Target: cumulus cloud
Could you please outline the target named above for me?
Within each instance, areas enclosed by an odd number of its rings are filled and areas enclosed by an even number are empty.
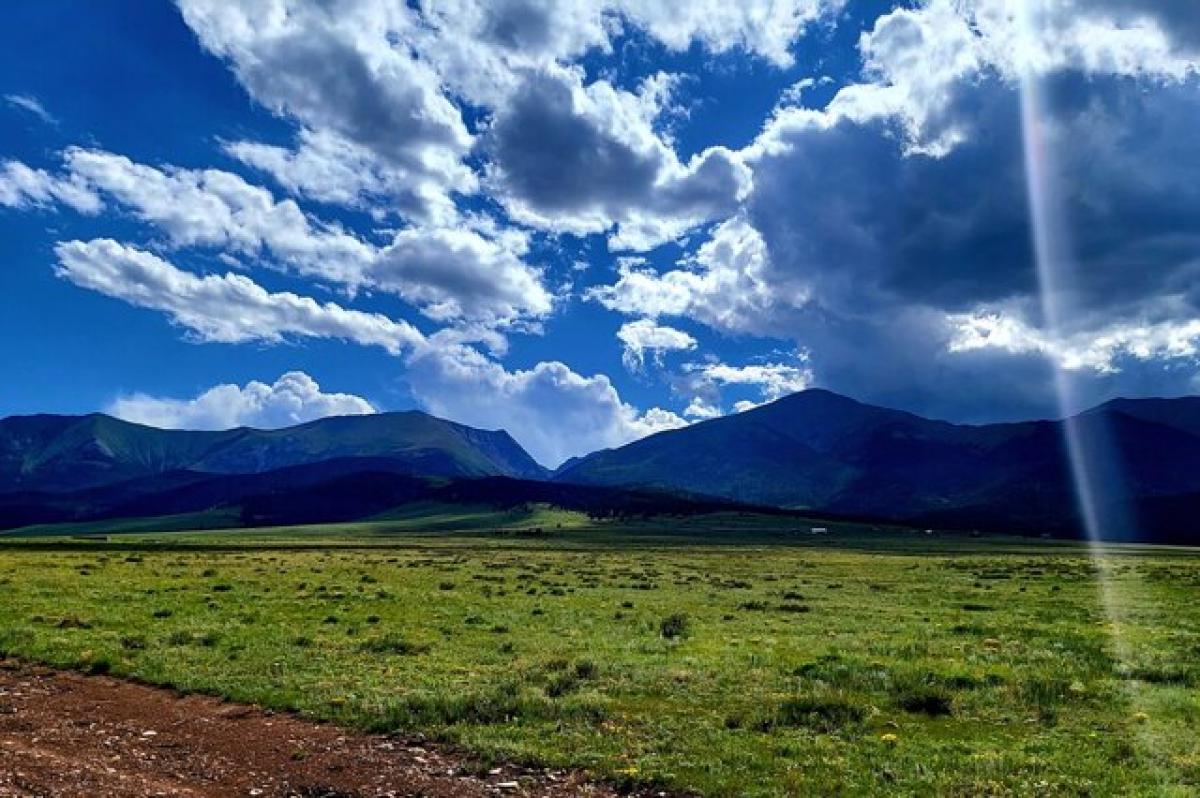
[[[230,273],[199,276],[179,269],[156,255],[106,238],[89,241],[69,241],[55,245],[58,261],[56,275],[76,285],[121,300],[135,306],[160,311],[201,341],[231,343],[259,341],[277,343],[291,336],[340,339],[367,346],[378,346],[393,355],[423,343],[424,339],[420,332],[404,321],[393,320],[381,314],[350,310],[331,302],[319,303],[314,299],[287,292],[271,293],[244,275]]]
[[[753,188],[745,204],[745,220],[761,237],[766,257],[756,279],[720,296],[726,306],[748,296],[754,312],[720,314],[701,301],[711,270],[693,267],[659,274],[640,267],[628,267],[615,285],[593,291],[593,296],[621,312],[683,314],[720,330],[792,339],[812,355],[808,365],[825,386],[870,400],[963,419],[982,420],[1055,412],[1050,368],[1080,361],[1096,364],[1083,395],[1096,402],[1113,393],[1175,392],[1187,377],[1188,323],[1198,315],[1200,191],[1193,171],[1180,165],[1200,162],[1194,130],[1200,110],[1195,58],[1154,4],[1036,4],[1034,22],[1015,16],[1011,3],[932,1],[885,14],[861,40],[864,81],[842,88],[824,109],[783,106],[742,156],[754,169]],[[1038,126],[1049,159],[1044,165],[1062,203],[1062,223],[1071,247],[1056,301],[1071,309],[1059,331],[1043,329],[1026,196],[1020,104],[1022,80],[1033,80],[1043,97]],[[951,322],[999,313],[1025,324],[1021,346],[979,345]]]
[[[582,376],[557,360],[540,362],[528,369],[509,370],[467,346],[432,346],[416,354],[409,362],[408,379],[415,398],[431,413],[477,427],[506,429],[540,462],[553,467],[572,457],[599,449],[617,446],[662,430],[683,426],[686,422],[674,413],[656,407],[642,413],[623,401],[607,375]]]
[[[1169,360],[1183,359],[1196,364],[1200,355],[1200,319],[1171,320],[1156,322],[1122,322],[1097,330],[1064,337],[1051,335],[1015,316],[996,312],[978,312],[967,314],[950,314],[947,319],[954,331],[948,349],[954,353],[993,349],[1012,354],[1038,353],[1052,359],[1061,368],[1069,371],[1090,370],[1103,374],[1113,374],[1120,371],[1122,358]]]
[[[190,399],[176,399],[136,393],[119,397],[110,404],[105,412],[128,421],[170,429],[221,430],[244,426],[269,429],[290,426],[330,416],[371,414],[377,411],[367,400],[352,394],[323,392],[317,382],[305,372],[293,371],[284,374],[272,384],[252,380],[245,385],[219,384]]]
[[[595,449],[614,446],[685,423],[678,415],[655,407],[643,414],[622,400],[606,375],[581,376],[559,361],[540,362],[530,369],[511,371],[464,342],[460,330],[449,330],[427,339],[405,322],[287,293],[271,293],[244,276],[234,274],[198,276],[181,270],[156,255],[103,239],[88,242],[74,241],[58,244],[58,275],[75,284],[141,307],[161,311],[201,342],[234,343],[258,341],[274,344],[291,337],[335,338],[405,356],[406,376],[417,400],[432,413],[474,426],[507,429],[543,462],[554,464]],[[127,397],[116,406],[121,415],[157,424],[220,425],[232,423],[267,423],[245,419],[282,418],[284,413],[316,413],[323,408],[338,412],[367,409],[352,397],[320,395],[293,374],[272,386],[220,386],[194,400],[181,402],[142,396]],[[217,410],[228,404],[226,416]]]
[[[636,32],[678,53],[697,43],[712,55],[738,51],[784,68],[794,63],[792,49],[809,26],[834,17],[844,4],[842,0],[751,0],[733,5],[715,0],[668,5],[648,0],[447,0],[421,7],[423,25],[409,41],[410,46],[433,65],[450,89],[476,104],[497,107],[512,88],[519,70],[572,61],[590,51],[611,52],[619,35]]]
[[[709,148],[684,165],[655,131],[653,123],[664,101],[663,83],[650,81],[637,94],[618,89],[601,79],[584,86],[580,69],[548,68],[527,74],[492,124],[487,141],[493,167],[489,185],[516,219],[547,229],[580,234],[615,230],[612,240],[614,247],[643,250],[676,237],[699,224],[731,215],[750,184],[749,171],[734,153],[723,147]]]
[[[1174,46],[1172,32],[1185,13],[1172,2],[1161,4],[1147,0],[1115,0],[1095,3],[1072,0],[1033,0],[1021,4],[998,0],[930,0],[917,7],[903,7],[881,16],[859,41],[866,81],[842,87],[826,109],[815,116],[807,109],[795,108],[783,116],[826,127],[841,121],[888,121],[903,131],[907,152],[939,156],[972,136],[971,120],[960,109],[963,85],[989,75],[1014,86],[1024,77],[1074,71],[1091,77],[1118,76],[1178,81],[1195,76],[1200,65],[1200,49],[1188,53]],[[1178,25],[1178,31],[1194,32],[1198,25]]]
[[[447,225],[455,223],[458,217],[456,206],[443,179],[398,168],[377,157],[367,148],[330,131],[303,129],[298,135],[296,145],[292,148],[246,140],[231,141],[224,144],[225,153],[247,165],[270,175],[289,193],[322,202],[364,209],[381,218],[394,213],[424,224]],[[464,190],[474,185],[474,179],[463,177],[457,187]]]
[[[398,232],[391,243],[380,251],[368,274],[373,284],[398,294],[419,307],[431,318],[443,321],[461,318],[490,321],[507,321],[523,316],[541,317],[552,309],[552,297],[542,282],[541,275],[520,259],[526,247],[525,238],[516,232],[488,238],[473,230],[459,229],[409,229]]]
[[[174,246],[211,246],[247,256],[272,258],[303,274],[358,288],[366,281],[365,272],[373,256],[373,247],[337,226],[321,224],[308,217],[292,200],[276,201],[268,190],[250,184],[238,175],[215,169],[159,168],[134,162],[126,157],[103,151],[70,147],[64,155],[64,166],[70,178],[108,197],[140,219],[164,231]]]
[[[423,224],[452,227],[456,213],[453,195],[477,192],[480,182],[466,159],[475,144],[491,167],[487,187],[517,220],[547,230],[575,233],[608,232],[615,248],[643,250],[679,237],[696,226],[730,216],[750,186],[750,172],[737,155],[724,147],[711,147],[683,163],[654,122],[669,103],[673,76],[651,76],[638,92],[625,91],[600,78],[584,85],[581,70],[563,65],[591,50],[608,51],[621,32],[637,30],[671,50],[683,51],[696,42],[713,54],[739,50],[783,67],[792,64],[792,47],[809,25],[839,13],[843,0],[795,0],[734,4],[707,2],[669,8],[640,0],[579,0],[480,2],[465,0],[417,6],[373,0],[342,0],[327,7],[277,0],[271,2],[179,0],[184,18],[205,48],[226,60],[246,90],[264,106],[299,123],[293,147],[243,140],[226,143],[228,154],[271,175],[291,193],[327,202],[387,208]],[[454,101],[459,97],[493,113],[485,140],[476,143]]]
[[[709,238],[694,254],[683,259],[681,268],[660,273],[629,260],[619,264],[619,278],[615,284],[596,286],[587,295],[610,309],[633,315],[689,317],[720,330],[732,332],[756,331],[779,307],[796,308],[805,304],[809,295],[802,279],[788,279],[786,275],[773,273],[771,259],[763,237],[743,217],[739,216],[716,225]]]
[[[711,387],[734,386],[751,386],[757,389],[764,400],[771,401],[792,393],[804,390],[811,386],[813,379],[812,371],[805,366],[780,363],[770,363],[735,366],[718,362],[713,363],[691,364],[685,369],[696,385]]]
[[[67,205],[81,213],[93,215],[101,211],[104,203],[83,181],[71,176],[64,178],[55,176],[44,170],[32,168],[22,163],[10,160],[0,164],[0,206],[24,210],[34,208],[47,209],[59,204]]]
[[[663,43],[676,50],[684,50],[695,40],[714,53],[737,49],[756,54],[783,68],[794,63],[791,48],[807,26],[840,10],[844,5],[844,0],[788,0],[765,3],[758,2],[728,3],[717,0],[672,5],[650,0],[626,0],[618,6],[623,14]]]
[[[390,172],[392,186],[406,179],[423,186],[417,193],[470,189],[474,182],[472,171],[461,162],[473,142],[459,111],[442,90],[441,79],[427,62],[415,56],[405,43],[413,38],[420,23],[417,13],[404,4],[385,2],[341,2],[329,5],[255,0],[180,0],[184,18],[206,49],[226,60],[247,92],[267,109],[294,119],[314,134],[301,140],[299,149],[292,157],[277,157],[269,164],[265,152],[242,151],[260,165],[273,165],[286,184],[310,186],[313,161],[337,159],[328,145],[332,136],[361,148],[380,160]]]
[[[465,160],[474,142],[455,99],[496,112],[504,133],[493,140],[509,180],[508,197],[512,210],[526,220],[573,231],[622,225],[619,245],[636,248],[666,240],[728,208],[747,175],[729,152],[718,148],[682,165],[664,142],[652,135],[638,98],[599,79],[585,89],[564,80],[562,66],[591,50],[610,51],[617,36],[635,30],[671,50],[684,51],[695,42],[713,54],[740,50],[783,68],[793,63],[792,47],[810,25],[837,15],[845,0],[794,0],[732,4],[711,1],[672,7],[642,0],[569,0],[481,2],[463,0],[417,5],[378,0],[348,0],[318,5],[282,0],[178,0],[185,20],[207,50],[224,59],[250,95],[273,112],[295,120],[300,128],[293,148],[251,141],[231,142],[227,151],[244,162],[270,173],[290,191],[326,201],[359,204],[370,195],[395,198],[400,212],[425,223],[449,224],[454,194],[475,192],[478,178]],[[550,197],[536,188],[537,176],[526,174],[515,132],[539,138],[540,129],[525,122],[549,122],[589,137],[573,155],[559,141],[558,164],[575,169],[582,184],[596,178],[608,182],[563,215],[563,196]],[[631,174],[630,197],[614,196],[610,178],[588,166],[607,160],[615,166],[638,166],[651,171]],[[554,73],[557,83],[529,77]],[[539,112],[538,104],[558,103]]]
[[[664,352],[692,350],[698,345],[696,339],[686,332],[645,319],[623,324],[616,334],[623,346],[623,362],[631,371],[640,371],[644,366],[647,352],[659,363]]]
[[[693,419],[700,421],[719,417],[724,414],[720,407],[710,403],[699,397],[694,397],[687,407],[683,412],[684,417]]]
[[[361,288],[377,288],[399,295],[434,320],[503,324],[522,318],[543,316],[551,310],[552,300],[539,271],[521,260],[528,247],[526,235],[518,230],[504,230],[477,219],[453,228],[424,227],[403,229],[385,246],[376,246],[336,225],[322,222],[305,212],[292,200],[276,201],[270,192],[226,171],[147,166],[108,152],[71,148],[64,155],[64,175],[57,176],[10,161],[0,176],[0,204],[25,205],[61,202],[91,212],[100,208],[105,197],[165,233],[172,248],[205,246],[230,254],[268,262],[301,275],[340,286],[352,295]]]

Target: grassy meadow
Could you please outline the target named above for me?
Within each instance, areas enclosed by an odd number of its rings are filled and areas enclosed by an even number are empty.
[[[718,796],[862,794],[1025,795],[1195,795],[1200,787],[1200,555],[1185,550],[1112,548],[1098,564],[1082,546],[1044,541],[958,537],[835,525],[825,536],[777,526],[796,522],[738,517],[594,525],[577,516],[540,510],[507,519],[418,514],[351,526],[223,532],[0,539],[0,651],[10,656],[225,696],[372,730],[418,732],[460,743],[486,761],[502,758],[587,768],[602,777]]]

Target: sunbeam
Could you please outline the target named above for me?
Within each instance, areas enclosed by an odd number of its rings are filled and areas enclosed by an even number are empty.
[[[1131,671],[1134,652],[1121,624],[1131,602],[1122,596],[1106,541],[1140,539],[1119,450],[1104,412],[1080,413],[1084,406],[1075,372],[1056,363],[1054,369],[1055,390],[1079,516],[1085,531],[1098,582],[1097,587],[1109,632],[1109,640],[1119,676]],[[1051,338],[1069,335],[1079,312],[1075,305],[1081,276],[1073,257],[1070,225],[1067,213],[1067,192],[1074,188],[1063,183],[1056,168],[1053,119],[1034,60],[1039,41],[1038,12],[1045,6],[1037,0],[1019,2],[1025,51],[1020,86],[1020,109],[1028,208],[1044,326]],[[1131,680],[1123,681],[1132,710],[1141,709],[1142,699]],[[1140,734],[1137,741],[1144,750],[1156,748],[1151,734]],[[1167,779],[1164,768],[1157,768],[1159,779]]]

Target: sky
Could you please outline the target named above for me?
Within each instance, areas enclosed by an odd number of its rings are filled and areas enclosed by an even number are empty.
[[[1055,370],[1071,374],[1080,406],[1114,397],[1200,393],[1200,8],[1191,0],[931,0],[899,3],[846,0],[478,0],[180,0],[176,2],[39,0],[4,4],[0,59],[0,414],[108,412],[133,421],[178,428],[279,427],[329,415],[416,409],[482,428],[505,428],[544,465],[746,408],[813,386],[959,423],[1056,416]],[[1063,246],[1051,287],[1038,277],[1029,203],[1030,136],[1035,135]]]

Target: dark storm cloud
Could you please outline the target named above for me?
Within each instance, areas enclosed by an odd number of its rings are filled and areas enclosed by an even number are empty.
[[[1017,89],[996,77],[963,87],[946,112],[947,123],[965,132],[964,140],[942,158],[904,152],[901,134],[886,124],[843,121],[829,128],[800,124],[783,137],[791,148],[758,161],[749,205],[751,221],[763,235],[771,255],[770,281],[781,286],[803,280],[813,289],[810,304],[763,320],[760,332],[791,337],[807,349],[820,384],[856,396],[959,419],[985,420],[1055,412],[1049,366],[1041,353],[985,350],[947,352],[952,329],[946,315],[994,307],[1040,324],[1039,291],[1031,248]],[[1193,319],[1200,303],[1200,135],[1200,88],[1196,80],[1152,87],[1137,79],[1060,74],[1044,84],[1045,118],[1074,259],[1071,332],[1099,330],[1117,322],[1144,323]],[[1119,357],[1114,374],[1080,373],[1082,396],[1095,402],[1114,394],[1175,393],[1194,389],[1195,359],[1175,363]]]
[[[968,139],[940,158],[904,152],[885,126],[842,122],[830,129],[800,128],[787,137],[791,150],[759,162],[750,206],[753,220],[768,242],[775,270],[808,276],[821,302],[858,308],[867,303],[916,303],[951,311],[1035,295],[1037,285],[1031,247],[1017,91],[1011,86],[994,79],[973,87],[955,112],[965,125]],[[1194,82],[1147,91],[1136,79],[1064,76],[1046,86],[1048,118],[1041,121],[1049,135],[1077,267],[1080,309],[1100,311],[1154,299],[1168,286],[1184,292],[1194,281],[1200,242],[1200,90]]]

